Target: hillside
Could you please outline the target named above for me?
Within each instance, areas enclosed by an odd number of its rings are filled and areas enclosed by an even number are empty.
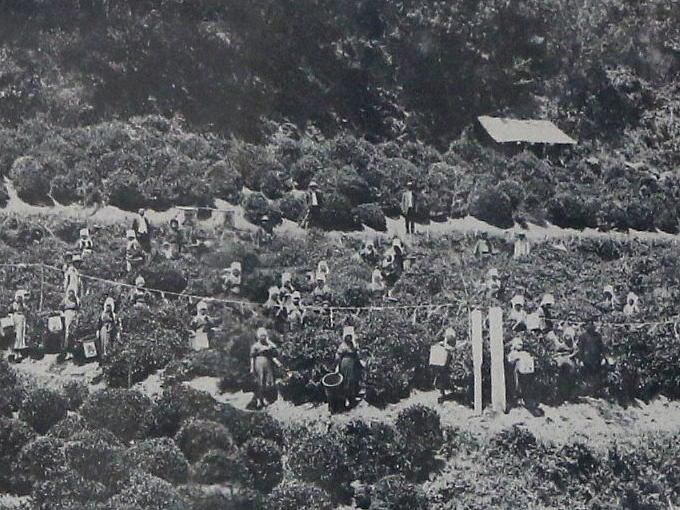
[[[3,2],[0,32],[0,145],[0,173],[11,177],[22,198],[37,203],[108,203],[128,209],[210,204],[216,198],[245,203],[253,218],[263,214],[297,220],[304,214],[298,193],[314,178],[328,195],[322,225],[327,229],[383,228],[383,215],[394,217],[400,190],[412,179],[423,195],[422,222],[469,214],[504,227],[525,220],[575,227],[678,231],[678,80],[680,53],[678,9],[661,0],[639,3],[568,1],[419,2],[368,0],[360,2],[213,2],[76,0]],[[476,117],[484,114],[551,119],[580,142],[576,149],[550,161],[525,153],[510,157],[477,143],[471,129]],[[242,197],[242,185],[275,201],[268,206],[261,195]]]

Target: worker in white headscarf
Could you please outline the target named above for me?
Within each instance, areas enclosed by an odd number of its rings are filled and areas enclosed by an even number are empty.
[[[240,262],[236,261],[231,263],[230,267],[224,270],[223,279],[223,285],[226,293],[233,295],[239,295],[240,293],[242,281],[242,266]]]
[[[268,396],[272,393],[276,391],[274,369],[275,365],[280,367],[281,363],[277,359],[278,355],[277,346],[270,340],[268,332],[265,328],[259,327],[256,333],[256,339],[251,348],[250,355],[250,371],[256,378],[255,407],[258,409],[267,405]]]
[[[74,291],[76,296],[80,297],[82,291],[81,282],[80,269],[82,265],[82,257],[78,254],[72,255],[71,261],[64,275],[64,289],[65,295],[70,290]]]
[[[316,272],[316,276],[323,275],[324,279],[330,276],[330,269],[327,261],[325,260],[320,260],[317,265]]]
[[[439,360],[439,365],[430,365],[434,375],[434,388],[440,391],[439,403],[444,402],[447,398],[447,392],[451,393],[452,389],[451,372],[451,351],[455,348],[456,342],[456,333],[453,328],[447,327],[443,334],[443,338],[436,343],[446,351],[444,360]]]
[[[82,228],[79,233],[78,248],[83,258],[89,255],[93,252],[93,242],[88,228]]]
[[[326,278],[326,274],[322,272],[317,272],[316,276],[315,285],[312,294],[314,301],[316,305],[323,305],[323,303],[330,301],[332,292],[330,288],[327,284]]]
[[[18,289],[15,293],[14,300],[11,306],[11,312],[15,333],[15,340],[13,346],[13,355],[12,359],[18,364],[23,360],[25,351],[28,347],[26,331],[27,327],[27,314],[28,310],[26,302],[26,291],[22,289]]]
[[[624,315],[631,317],[640,314],[639,297],[632,291],[627,294],[626,303],[623,309]]]
[[[104,301],[103,309],[98,318],[97,331],[97,348],[100,360],[105,360],[108,356],[111,347],[118,333],[118,320],[115,311],[115,302],[113,298],[109,297]]]
[[[193,334],[191,345],[193,350],[200,350],[209,349],[212,338],[212,330],[215,324],[212,318],[208,314],[209,305],[204,299],[197,304],[197,314],[191,319],[190,329],[192,330]]]
[[[132,292],[132,301],[134,307],[143,307],[148,306],[150,299],[148,291],[144,288],[146,284],[145,280],[142,276],[138,276],[135,280],[135,286]]]
[[[61,347],[62,354],[68,356],[68,350],[70,342],[70,333],[79,313],[81,305],[80,300],[77,296],[75,291],[73,288],[69,288],[66,295],[62,301],[61,305],[62,309],[64,326],[64,334],[62,338]]]
[[[378,254],[373,241],[369,240],[364,242],[362,249],[358,252],[362,260],[371,266],[375,266],[379,262],[380,258]]]
[[[386,284],[383,277],[381,270],[377,268],[372,271],[371,283],[368,286],[368,288],[373,294],[377,296],[381,295],[386,289]]]
[[[290,330],[293,331],[303,328],[306,317],[306,311],[305,307],[302,303],[301,294],[299,291],[294,291],[291,295],[286,307],[286,316]]]
[[[480,237],[477,241],[473,248],[473,254],[478,258],[483,258],[495,254],[494,248],[492,244],[489,240],[487,232],[481,232]]]

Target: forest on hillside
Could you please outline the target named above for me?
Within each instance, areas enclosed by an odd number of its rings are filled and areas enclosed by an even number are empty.
[[[13,180],[21,197],[36,203],[107,202],[129,209],[138,206],[205,205],[215,198],[213,183],[221,183],[216,195],[239,203],[241,185],[258,192],[248,205],[254,219],[263,212],[299,220],[302,206],[294,190],[304,190],[311,179],[321,181],[329,195],[326,228],[354,229],[366,224],[381,229],[385,215],[394,215],[398,191],[413,178],[425,198],[421,222],[469,214],[504,227],[525,219],[575,227],[660,229],[678,231],[679,141],[680,8],[677,1],[503,0],[479,1],[306,0],[237,2],[229,0],[0,0],[0,172]],[[554,160],[540,159],[529,153],[508,157],[478,143],[470,128],[479,114],[551,119],[580,142],[577,148]]]

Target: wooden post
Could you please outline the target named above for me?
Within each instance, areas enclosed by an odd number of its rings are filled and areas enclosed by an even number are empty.
[[[504,359],[503,334],[502,311],[500,307],[493,307],[489,309],[489,326],[490,340],[491,362],[491,375],[492,405],[496,411],[505,412],[506,408],[506,395],[505,374]]]
[[[473,310],[470,314],[470,320],[471,338],[473,362],[474,386],[474,410],[477,415],[482,414],[482,358],[483,354],[482,333],[482,312],[479,310]]]
[[[41,272],[40,270],[41,276],[40,287],[39,306],[39,311],[43,311],[43,298],[44,278],[44,266],[41,265]]]

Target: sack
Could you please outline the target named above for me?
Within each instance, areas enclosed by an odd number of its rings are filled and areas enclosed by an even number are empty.
[[[530,354],[526,353],[522,353],[518,360],[517,368],[520,374],[533,374],[535,370],[534,359]]]
[[[1,318],[0,319],[0,329],[6,329],[14,326],[14,321],[12,317],[3,317]]]
[[[442,367],[447,365],[449,353],[448,350],[444,347],[440,345],[433,345],[430,350],[430,354],[429,363],[432,366],[437,366]]]
[[[97,349],[95,341],[87,341],[82,343],[84,355],[86,359],[90,359],[96,357],[97,355]]]
[[[63,327],[62,316],[58,315],[48,317],[47,325],[49,333],[57,333],[63,331]]]

